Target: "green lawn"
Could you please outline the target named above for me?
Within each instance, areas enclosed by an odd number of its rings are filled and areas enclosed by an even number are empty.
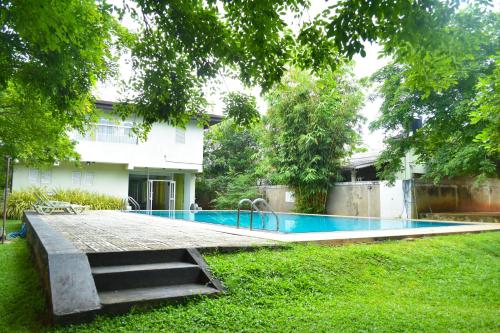
[[[7,233],[8,233],[19,230],[21,226],[21,221],[17,220],[7,220],[6,225],[6,229]],[[2,222],[0,217],[0,230],[2,226]]]
[[[43,319],[44,304],[38,278],[37,273],[30,259],[29,249],[25,240],[16,240],[0,245],[0,332],[39,332],[43,327]],[[7,221],[7,232],[19,230],[21,221]]]
[[[62,332],[192,332],[240,331],[291,332],[470,332],[498,332],[500,328],[500,232],[483,234],[439,237],[409,241],[399,241],[365,245],[351,245],[339,247],[326,247],[311,245],[299,245],[281,250],[260,250],[256,252],[210,255],[206,259],[228,288],[228,293],[220,298],[200,299],[183,305],[165,306],[146,312],[139,312],[117,317],[102,317],[90,324],[50,330]],[[41,297],[24,241],[17,241],[0,248],[0,263],[8,262],[7,269],[0,270],[0,318],[9,332],[26,331],[39,331],[44,327],[37,319],[43,311]]]

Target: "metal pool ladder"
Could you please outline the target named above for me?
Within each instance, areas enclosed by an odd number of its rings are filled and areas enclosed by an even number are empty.
[[[140,206],[139,204],[133,197],[129,196],[127,200],[131,205],[132,206],[132,210],[140,210]]]
[[[279,231],[279,220],[278,216],[272,208],[265,199],[261,198],[258,198],[253,201],[247,198],[246,198],[241,200],[238,204],[237,223],[237,228],[240,228],[240,217],[241,205],[245,203],[249,203],[251,205],[250,216],[250,230],[254,229],[253,228],[253,210],[258,211],[261,215],[261,220],[264,221],[263,214],[263,213],[255,204],[260,203],[264,204],[275,217],[277,226],[276,227],[276,231]]]

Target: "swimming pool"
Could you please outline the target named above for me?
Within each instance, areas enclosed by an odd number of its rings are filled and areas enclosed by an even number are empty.
[[[279,221],[279,232],[290,233],[324,232],[343,231],[370,230],[399,229],[407,229],[429,227],[437,227],[462,225],[465,223],[453,223],[416,220],[387,219],[373,218],[346,217],[322,215],[294,214],[283,213],[277,213]],[[132,212],[175,219],[185,220],[195,222],[201,222],[236,227],[237,225],[237,211],[199,211],[195,212],[187,211],[134,211]],[[253,219],[253,229],[257,230],[276,231],[277,227],[276,223],[276,219],[274,215],[266,212],[262,214],[254,212]],[[240,228],[249,228],[250,224],[250,213],[242,210],[240,220]]]

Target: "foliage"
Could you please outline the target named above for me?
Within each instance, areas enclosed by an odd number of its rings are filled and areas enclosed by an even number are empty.
[[[205,134],[204,143],[204,173],[197,179],[196,190],[197,201],[205,208],[213,206],[217,197],[229,195],[229,198],[221,198],[220,202],[226,202],[222,204],[218,203],[214,206],[234,209],[240,199],[244,198],[248,192],[253,193],[250,188],[256,186],[256,168],[260,159],[259,155],[261,150],[259,139],[262,135],[263,129],[261,123],[255,123],[248,127],[239,126],[231,119],[225,119],[220,123],[211,127]],[[239,198],[234,205],[229,206],[239,194]],[[231,194],[226,193],[231,186]]]
[[[34,189],[19,191],[14,191],[9,194],[7,204],[7,214],[8,218],[13,219],[21,219],[25,210],[30,210],[32,206],[37,200],[34,193]],[[3,212],[3,205],[2,210]]]
[[[256,122],[260,121],[260,115],[257,109],[256,104],[256,100],[255,96],[251,95],[244,94],[239,92],[230,92],[224,96],[223,100],[225,104],[224,113],[227,117],[232,119],[236,125],[244,126],[248,126]]]
[[[377,41],[384,46],[384,52],[400,63],[409,64],[407,83],[429,94],[431,90],[440,91],[448,88],[461,78],[461,69],[468,59],[459,55],[478,48],[478,43],[462,43],[463,32],[449,34],[449,20],[463,1],[459,0],[444,1],[436,0],[366,1],[338,0],[313,19],[305,16],[312,2],[307,0],[289,0],[250,2],[244,1],[210,0],[172,1],[136,0],[132,3],[124,2],[122,9],[109,5],[105,0],[31,1],[0,2],[0,16],[3,28],[0,34],[0,90],[3,95],[0,104],[1,121],[15,114],[20,128],[32,128],[45,134],[44,125],[50,124],[46,144],[32,136],[3,148],[1,152],[15,156],[20,155],[28,162],[49,164],[55,159],[73,159],[72,146],[65,134],[68,128],[84,131],[87,122],[95,120],[91,91],[97,81],[102,81],[113,75],[116,65],[115,56],[124,48],[131,52],[133,74],[124,91],[129,91],[116,111],[123,118],[133,111],[144,120],[145,133],[155,121],[166,121],[181,127],[194,117],[205,121],[204,109],[207,104],[202,89],[220,75],[238,77],[247,86],[260,85],[264,92],[279,82],[290,64],[303,68],[312,68],[317,73],[340,66],[344,60],[358,53],[364,54],[363,42]],[[129,33],[117,21],[129,14],[140,26],[135,33]],[[13,127],[3,126],[0,140],[4,143],[15,138]],[[243,108],[236,119],[252,119],[244,114],[252,108]],[[47,156],[37,151],[42,146],[49,146]],[[20,100],[25,102],[11,106],[5,101]],[[482,8],[487,8],[488,1],[480,1]],[[59,140],[52,140],[59,133]]]
[[[54,200],[71,202],[71,203],[90,206],[90,209],[95,210],[119,210],[124,209],[125,203],[123,199],[118,197],[96,193],[73,189],[56,189],[51,193],[50,198],[54,199]]]
[[[268,114],[267,156],[278,181],[295,189],[296,209],[301,212],[314,213],[323,213],[326,208],[326,197],[329,188],[337,177],[340,167],[341,161],[358,142],[359,137],[356,130],[360,120],[358,112],[363,102],[363,96],[346,67],[333,72],[325,71],[317,78],[306,72],[294,70],[290,71],[280,84],[267,95],[269,106]]]
[[[286,10],[299,10],[298,4],[306,2],[300,0],[251,3],[230,1],[168,1],[136,0],[137,9],[130,8],[131,14],[143,28],[132,47],[132,55],[135,75],[130,82],[134,92],[131,97],[126,99],[127,105],[143,117],[147,124],[156,121],[168,121],[176,125],[182,125],[192,117],[200,116],[206,102],[202,93],[202,86],[222,73],[229,74],[234,71],[246,85],[261,84],[265,89],[280,78],[290,57],[293,40],[287,32],[286,24],[279,14]]]
[[[485,13],[475,8],[467,8],[453,17],[448,28],[449,36],[464,35],[462,43],[475,45],[472,53],[463,53],[461,62],[463,66],[455,83],[450,83],[448,89],[423,91],[407,84],[412,71],[411,64],[400,64],[392,63],[379,71],[372,77],[373,81],[380,83],[379,94],[384,100],[381,109],[381,117],[372,124],[372,128],[384,129],[388,138],[385,142],[387,147],[379,159],[379,167],[383,167],[382,177],[392,180],[401,167],[401,158],[408,152],[414,152],[427,167],[426,176],[438,182],[441,178],[467,175],[484,177],[499,175],[500,155],[498,151],[498,139],[500,130],[498,114],[498,93],[492,92],[495,76],[498,72],[498,63],[495,58],[500,42],[499,13]],[[422,128],[412,134],[412,123],[415,118],[423,118],[424,124]]]
[[[231,175],[228,175],[228,181],[224,188],[223,192],[217,192],[216,197],[213,201],[214,207],[219,210],[228,209],[232,210],[236,209],[240,200],[246,198],[253,200],[259,197],[260,193],[256,186],[255,176],[252,174],[237,174]]]
[[[304,69],[311,68],[318,74],[326,68],[336,69],[345,58],[351,59],[356,53],[365,54],[363,42],[378,42],[384,46],[384,52],[400,62],[404,61],[413,64],[410,80],[424,90],[446,88],[456,80],[461,68],[459,34],[451,41],[446,33],[446,25],[463,0],[454,0],[443,2],[439,0],[366,1],[346,0],[336,1],[313,19],[306,14],[312,2],[307,0],[288,0],[252,2],[219,0],[204,1],[200,0],[180,1],[136,0],[134,5],[126,8],[141,27],[136,39],[131,48],[135,73],[130,83],[132,92],[123,105],[142,115],[148,124],[158,121],[168,121],[178,125],[184,124],[193,116],[200,117],[206,102],[202,92],[202,87],[222,74],[237,77],[247,86],[260,85],[265,92],[280,81],[289,63]],[[485,9],[488,2],[480,2]]]
[[[497,55],[494,59],[495,69],[488,75],[479,78],[476,88],[476,96],[472,103],[473,110],[470,112],[470,116],[472,124],[476,124],[481,123],[482,131],[476,135],[475,140],[481,143],[484,148],[493,155],[500,156],[500,112],[499,108],[500,104],[500,66],[498,65],[500,61],[500,56]]]
[[[27,92],[25,88],[16,85],[10,81],[4,91],[0,91],[0,141],[4,144],[0,145],[0,154],[10,155],[22,161],[27,165],[48,165],[59,160],[77,159],[78,155],[74,151],[75,142],[70,139],[67,132],[70,128],[67,117],[62,118],[56,114],[57,110],[52,102],[40,94],[35,96],[35,92]],[[86,106],[79,104],[78,108]]]
[[[0,316],[6,332],[39,332],[45,329],[50,332],[135,332],[139,331],[164,332],[355,332],[365,331],[392,332],[496,332],[498,324],[498,301],[500,297],[498,285],[500,234],[492,232],[470,235],[459,235],[419,239],[412,241],[400,241],[332,247],[313,245],[297,245],[279,250],[262,249],[257,251],[223,254],[212,254],[205,257],[215,275],[223,281],[228,291],[224,296],[213,298],[200,298],[182,305],[165,305],[146,312],[138,311],[115,317],[103,316],[88,324],[65,327],[46,328],[37,320],[43,310],[43,301],[36,272],[31,264],[27,244],[23,239],[0,247],[0,259],[4,266],[0,273]]]
[[[383,54],[389,56],[397,63],[403,63],[409,65],[405,84],[428,94],[433,90],[439,92],[458,82],[462,75],[462,67],[470,61],[463,54],[472,52],[479,47],[478,43],[470,39],[464,43],[468,33],[475,32],[466,28],[462,31],[450,29],[453,25],[454,14],[462,7],[473,6],[484,13],[492,10],[491,1],[471,1],[453,0],[449,1],[433,0],[415,1],[411,0],[391,1],[368,1],[342,0],[334,3],[311,22],[306,23],[299,37],[301,43],[309,45],[316,43],[316,48],[321,48],[322,52],[317,52],[313,64],[319,64],[328,56],[327,51],[332,43],[339,51],[340,55],[351,59],[354,54],[365,55],[364,46],[367,42],[376,42],[383,46]]]
[[[69,202],[73,204],[88,205],[93,210],[120,210],[124,208],[124,201],[120,198],[102,194],[83,191],[74,189],[70,190],[57,189],[49,193],[48,197],[53,200]],[[17,219],[21,219],[24,211],[29,210],[36,201],[35,191],[43,191],[43,189],[35,188],[31,188],[26,190],[14,191],[9,195],[7,205],[7,214],[8,218]]]
[[[66,134],[68,129],[84,130],[88,121],[94,120],[95,110],[93,106],[92,90],[98,80],[104,80],[112,75],[114,68],[114,59],[111,48],[124,32],[112,16],[112,7],[104,1],[85,0],[51,1],[0,1],[0,18],[2,22],[0,39],[0,154],[7,154],[23,160],[28,164],[49,164],[57,160],[74,158],[73,144]]]

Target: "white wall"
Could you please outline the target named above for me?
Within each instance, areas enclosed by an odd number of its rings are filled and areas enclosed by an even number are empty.
[[[35,186],[39,187],[43,187],[48,190],[61,188],[64,189],[79,189],[87,191],[111,195],[123,198],[128,197],[128,171],[124,165],[100,164],[95,164],[87,165],[83,162],[81,167],[66,164],[38,171],[38,177],[35,177],[38,169],[32,169],[30,178],[30,169],[21,165],[15,165],[13,172],[13,191],[19,190]],[[78,183],[78,173],[81,177]]]
[[[194,121],[187,125],[185,135],[185,143],[176,143],[176,129],[164,123],[160,123],[154,124],[146,142],[139,142],[138,144],[118,143],[113,143],[81,140],[76,147],[77,152],[80,153],[82,161],[87,161],[103,163],[126,164],[130,170],[136,167],[140,167],[191,170],[197,172],[202,172],[203,150],[203,129],[197,126]]]
[[[383,218],[407,218],[405,203],[404,201],[403,180],[396,180],[395,184],[392,186],[389,185],[387,181],[380,181],[380,217]]]

